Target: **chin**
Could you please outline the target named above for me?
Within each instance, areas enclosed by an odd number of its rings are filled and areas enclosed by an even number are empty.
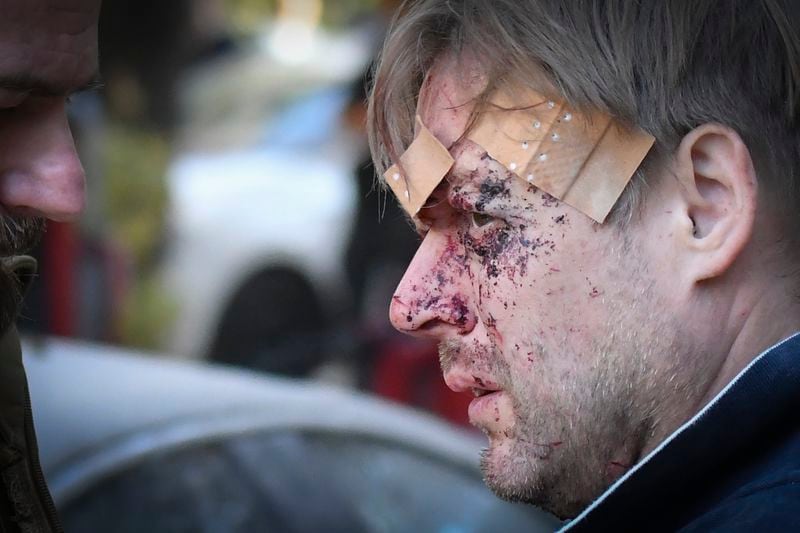
[[[506,437],[496,438],[490,436],[490,443],[488,448],[482,451],[480,466],[487,486],[499,497],[505,500],[516,502],[534,503],[538,500],[536,496],[538,484],[535,473],[540,468],[536,463],[538,459],[514,455],[511,439]]]
[[[575,480],[565,471],[561,462],[554,456],[552,447],[520,443],[509,437],[490,438],[490,446],[481,453],[481,468],[486,485],[500,498],[510,502],[531,504],[551,513],[562,520],[576,517],[589,502],[575,498],[575,492],[569,488]]]

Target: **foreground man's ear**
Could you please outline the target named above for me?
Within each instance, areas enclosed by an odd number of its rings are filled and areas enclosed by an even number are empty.
[[[738,134],[730,128],[714,124],[706,124],[695,129],[685,136],[677,150],[675,160],[675,172],[681,186],[681,214],[686,222],[681,227],[678,237],[680,246],[686,253],[688,272],[693,282],[699,282],[721,276],[728,270],[751,239],[755,221],[757,202],[757,179],[749,150]]]

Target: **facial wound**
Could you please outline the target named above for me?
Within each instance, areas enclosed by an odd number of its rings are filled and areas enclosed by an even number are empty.
[[[576,112],[563,103],[549,99],[533,91],[513,96],[508,91],[497,91],[466,137],[517,176],[571,206],[599,223],[604,221],[654,143],[654,137],[642,131],[625,129],[609,116],[598,112],[587,115]],[[446,176],[455,162],[449,152],[417,117],[417,135],[400,160],[384,174],[384,178],[408,214],[414,218],[435,189]]]

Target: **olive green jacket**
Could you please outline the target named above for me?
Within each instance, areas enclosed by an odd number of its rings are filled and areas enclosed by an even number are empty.
[[[46,533],[63,531],[58,519],[54,505],[42,473],[34,429],[28,385],[22,360],[19,338],[15,327],[11,327],[0,339],[0,533]],[[26,257],[21,266],[27,270],[23,283],[27,289],[27,283],[35,269],[35,261]]]

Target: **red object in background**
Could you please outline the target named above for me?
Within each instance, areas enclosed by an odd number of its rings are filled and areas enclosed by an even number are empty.
[[[76,304],[77,300],[76,287],[76,269],[78,257],[78,240],[76,227],[70,223],[47,221],[47,231],[43,238],[43,255],[44,271],[39,274],[45,281],[45,295],[44,302],[49,332],[55,335],[64,336],[74,336],[76,331]]]
[[[384,397],[433,412],[451,422],[462,425],[469,425],[467,411],[473,397],[464,393],[455,393],[447,387],[442,377],[435,343],[418,341],[396,336],[384,342],[378,352],[374,370],[372,387],[374,392]]]

